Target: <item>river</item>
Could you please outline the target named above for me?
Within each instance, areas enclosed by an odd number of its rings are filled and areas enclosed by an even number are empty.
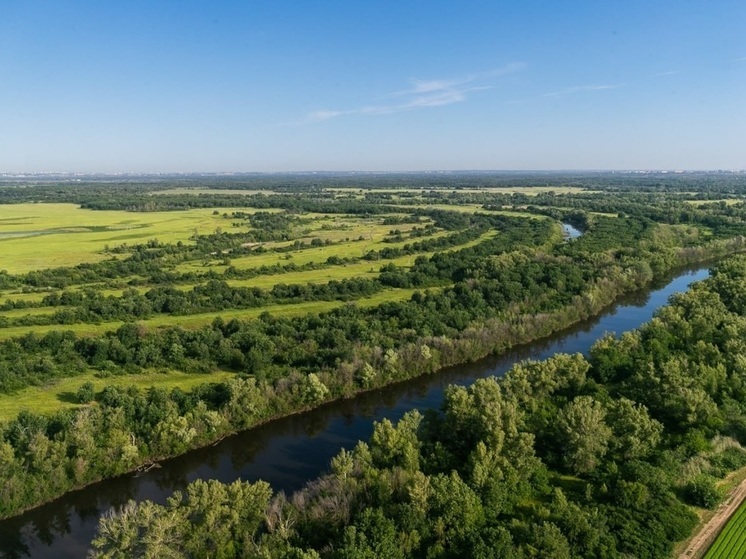
[[[619,333],[633,329],[648,321],[672,294],[685,291],[691,283],[708,277],[708,269],[700,268],[686,271],[645,291],[628,295],[594,319],[578,324],[551,337],[517,348],[502,355],[455,367],[343,401],[330,403],[316,410],[275,421],[228,438],[215,445],[163,462],[162,467],[143,474],[132,474],[101,482],[69,494],[26,513],[0,522],[0,558],[83,558],[94,534],[99,516],[111,508],[122,505],[130,499],[139,500],[148,499],[163,503],[172,492],[195,480],[212,478],[227,482],[237,480],[266,480],[277,490],[291,492],[326,470],[330,460],[342,447],[350,449],[358,440],[370,438],[374,422],[386,418],[397,420],[409,409],[436,408],[441,404],[444,387],[453,383],[466,385],[481,377],[504,374],[515,362],[526,359],[544,359],[558,352],[586,353],[595,341],[606,332]]]

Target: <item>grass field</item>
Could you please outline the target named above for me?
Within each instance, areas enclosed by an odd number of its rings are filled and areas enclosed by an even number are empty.
[[[183,316],[179,315],[160,315],[137,323],[152,328],[180,326],[186,328],[196,328],[209,324],[218,316],[228,320],[235,318],[242,319],[250,319],[259,317],[262,313],[267,312],[275,315],[288,317],[325,312],[348,303],[341,301],[308,301],[295,304],[271,305],[257,308],[245,309],[231,309],[223,311],[195,314]],[[5,328],[0,328],[0,340],[26,335],[32,332],[42,335],[54,330],[71,331],[82,336],[89,336],[98,335],[118,329],[125,322],[121,321],[114,321],[95,324],[50,325],[38,326],[17,326]],[[417,289],[395,289],[391,288],[377,293],[367,298],[358,299],[353,303],[365,307],[374,306],[385,302],[405,300],[410,298]]]
[[[154,238],[164,243],[190,243],[193,234],[209,234],[220,228],[227,232],[245,231],[247,227],[233,228],[231,220],[222,217],[235,211],[252,212],[252,208],[213,208],[166,212],[87,211],[73,204],[44,204],[28,203],[2,206],[0,214],[0,268],[14,275],[40,269],[68,266],[111,258],[104,248],[144,243]],[[450,231],[436,230],[425,237],[405,238],[413,227],[423,227],[432,221],[427,218],[416,224],[383,225],[383,216],[365,217],[308,213],[300,216],[305,222],[293,230],[305,243],[318,239],[332,244],[285,253],[271,251],[231,259],[230,264],[240,269],[250,269],[265,265],[323,263],[331,256],[359,258],[369,251],[390,248],[451,235]],[[44,413],[79,405],[74,394],[83,383],[91,381],[98,390],[107,385],[172,388],[176,386],[186,390],[198,384],[227,378],[231,373],[210,375],[173,372],[100,378],[92,371],[84,375],[60,380],[45,386],[30,387],[11,395],[0,395],[0,421],[11,418],[24,408]],[[265,312],[287,317],[321,313],[348,304],[370,307],[387,302],[409,299],[416,289],[387,289],[349,304],[341,301],[308,301],[249,309],[235,309],[184,316],[160,315],[138,323],[153,329],[175,326],[197,328],[209,324],[218,316],[226,319],[255,319]],[[403,267],[411,266],[418,256],[431,256],[433,251],[391,259],[326,266],[322,269],[259,276],[246,280],[229,280],[230,285],[269,289],[278,284],[315,284],[351,278],[376,278],[382,265],[390,263]],[[0,329],[0,340],[32,333],[43,335],[51,331],[72,331],[81,336],[98,335],[116,330],[124,322],[112,321],[106,323],[38,326],[16,326]],[[209,263],[202,259],[178,265],[178,270],[201,273],[224,270],[223,255],[216,255]],[[16,288],[0,292],[0,300],[39,302],[54,289],[25,293]],[[0,317],[10,319],[51,314],[66,307],[42,307],[1,311]],[[94,289],[104,295],[120,296],[128,278],[118,278],[115,284],[72,285],[69,290]],[[454,251],[478,244],[497,234],[491,231],[472,241],[444,250]],[[468,212],[482,211],[478,205],[441,207],[445,210]],[[201,190],[169,189],[164,194],[201,194]],[[395,242],[385,242],[392,230],[399,230],[405,239]],[[250,191],[208,190],[214,194],[255,194]],[[419,206],[403,206],[398,216],[405,216]],[[262,244],[268,248],[291,245],[294,241]],[[187,290],[202,282],[179,284],[175,288]],[[138,286],[137,291],[146,292],[150,286]]]
[[[733,516],[705,555],[705,559],[729,559],[746,557],[746,504],[743,504]]]
[[[0,395],[0,421],[13,419],[21,410],[32,410],[37,413],[50,413],[63,409],[79,406],[74,396],[82,384],[91,381],[97,391],[108,385],[124,387],[133,386],[143,390],[152,387],[163,388],[169,390],[178,387],[186,391],[202,383],[223,381],[231,377],[234,373],[224,372],[205,374],[174,372],[152,372],[134,375],[120,375],[101,378],[92,372],[71,378],[65,378],[47,386],[37,387],[29,387],[10,395]]]
[[[225,229],[230,222],[222,217],[222,213],[239,210],[216,208],[220,215],[213,215],[214,208],[169,212],[132,213],[123,211],[102,211],[84,210],[73,204],[26,204],[3,205],[0,221],[0,269],[14,274],[40,269],[74,265],[83,262],[99,261],[109,257],[103,251],[106,246],[113,247],[126,243],[132,245],[156,238],[162,242],[190,242],[189,238],[196,232],[203,234],[211,233],[219,227]],[[248,207],[240,211],[254,211]]]
[[[273,251],[242,257],[238,257],[230,259],[230,265],[238,269],[249,269],[275,265],[293,263],[300,265],[311,263],[324,263],[330,257],[335,256],[341,258],[359,258],[371,250],[379,250],[383,248],[397,248],[417,241],[442,237],[451,234],[446,231],[441,231],[429,236],[392,243],[387,243],[383,240],[392,226],[365,227],[364,233],[347,234],[351,238],[350,242],[346,242],[311,248],[306,248],[298,251],[277,253]],[[204,272],[209,268],[213,269],[218,272],[224,271],[227,266],[221,264],[222,258],[211,261],[208,267],[204,262],[190,262],[179,265],[176,269],[180,272]],[[267,247],[288,245],[293,243],[266,243]],[[357,240],[360,234],[364,235],[364,240]]]
[[[400,267],[410,267],[418,256],[430,257],[434,252],[430,251],[391,259],[384,259],[376,261],[362,261],[348,264],[328,266],[320,269],[259,276],[244,280],[228,280],[227,283],[233,287],[256,287],[269,290],[277,284],[319,284],[353,278],[377,278],[382,265],[393,264]],[[0,317],[13,318],[29,315],[51,314],[65,307],[44,307],[40,308],[16,309],[0,312]],[[16,301],[40,302],[49,292],[33,293],[22,293],[0,292],[0,303],[7,300]],[[121,296],[125,288],[102,288],[98,285],[86,284],[70,288],[70,290],[81,290],[94,287],[104,296]],[[449,252],[474,246],[496,236],[496,231],[489,231],[475,240],[440,251]],[[201,282],[173,285],[175,289],[187,291],[192,289]],[[132,288],[144,294],[151,286],[137,286]],[[223,266],[215,265],[207,269],[218,269]],[[4,336],[2,328],[0,330],[0,340]],[[90,332],[98,331],[94,327]],[[307,249],[312,252],[318,249]],[[90,330],[85,328],[86,334]]]
[[[745,201],[741,198],[725,198],[718,200],[686,200],[686,203],[698,207],[711,204],[717,204],[721,202],[725,203],[726,205],[731,206]]]

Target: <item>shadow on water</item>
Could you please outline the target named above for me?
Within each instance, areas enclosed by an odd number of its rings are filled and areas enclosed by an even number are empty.
[[[544,359],[558,352],[587,352],[595,341],[606,332],[621,332],[633,329],[648,321],[672,294],[685,291],[691,283],[708,277],[707,268],[684,270],[644,291],[625,296],[594,319],[576,325],[552,336],[476,362],[458,366],[342,401],[331,403],[309,412],[277,420],[262,426],[239,433],[216,444],[161,463],[161,467],[142,474],[132,474],[101,482],[70,494],[19,516],[0,522],[0,558],[85,558],[88,545],[94,535],[99,516],[111,508],[118,508],[129,500],[151,500],[163,503],[170,494],[197,479],[218,479],[227,483],[239,479],[254,481],[260,479],[268,481],[275,490],[294,491],[327,469],[330,459],[342,448],[352,448],[358,440],[367,439],[372,432],[374,422],[385,417],[395,421],[412,408],[436,408],[440,405],[444,388],[450,384],[468,384],[481,377],[504,374],[515,362],[527,359]]]

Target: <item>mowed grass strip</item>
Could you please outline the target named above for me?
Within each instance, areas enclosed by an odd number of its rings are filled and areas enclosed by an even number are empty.
[[[4,317],[10,319],[28,316],[50,315],[66,307],[36,307],[34,308],[21,308],[4,311],[0,311],[0,317]]]
[[[738,550],[746,547],[746,503],[740,506],[738,510],[726,525],[713,544],[705,555],[705,559],[721,559],[741,557],[745,556],[739,554]]]
[[[43,292],[35,292],[27,293],[7,291],[0,292],[0,302],[4,302],[9,301],[13,302],[20,301],[25,301],[35,303],[41,302],[47,295],[53,292],[60,291],[55,289]]]
[[[165,372],[150,372],[142,374],[112,376],[101,378],[92,371],[86,374],[60,380],[43,387],[28,387],[12,394],[0,396],[0,421],[12,420],[23,410],[46,414],[52,413],[61,409],[79,407],[75,395],[80,386],[90,381],[97,392],[107,386],[134,387],[144,390],[153,387],[169,390],[177,387],[186,391],[200,384],[223,381],[232,377],[233,373],[227,372],[203,373],[186,373],[173,371]]]

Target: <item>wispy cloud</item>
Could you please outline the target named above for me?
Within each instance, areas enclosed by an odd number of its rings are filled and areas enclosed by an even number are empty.
[[[618,84],[586,85],[570,87],[562,90],[554,91],[543,94],[543,97],[560,97],[579,93],[615,89],[621,87],[626,84],[622,83]]]
[[[440,107],[465,101],[471,93],[490,89],[495,85],[478,85],[474,82],[485,81],[519,71],[524,68],[526,64],[515,62],[502,67],[488,71],[470,74],[458,79],[440,79],[426,80],[412,79],[408,88],[392,92],[379,98],[380,102],[351,109],[323,109],[310,112],[301,120],[293,124],[307,124],[319,122],[350,115],[383,115],[420,109]]]
[[[654,74],[654,77],[663,77],[668,76],[675,75],[680,73],[680,71],[676,70],[673,70],[669,71],[665,71]]]
[[[733,62],[739,63],[742,62],[746,62],[746,57],[741,57],[739,58],[733,59]]]

